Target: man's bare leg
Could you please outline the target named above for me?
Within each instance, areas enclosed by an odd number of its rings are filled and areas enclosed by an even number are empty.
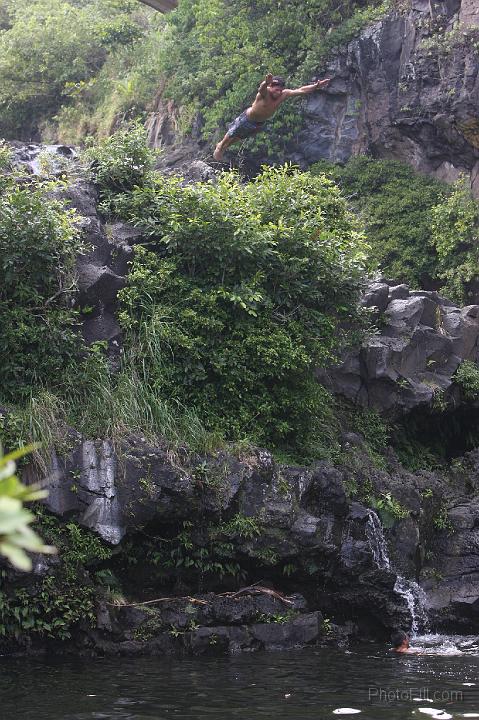
[[[220,162],[223,158],[224,151],[233,144],[242,140],[242,138],[229,136],[227,132],[224,137],[217,145],[213,154],[214,159]]]

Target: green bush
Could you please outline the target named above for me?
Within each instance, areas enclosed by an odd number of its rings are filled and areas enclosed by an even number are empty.
[[[73,273],[75,257],[81,247],[77,226],[72,212],[65,210],[60,202],[51,198],[48,186],[21,186],[13,184],[8,186],[0,197],[0,334],[2,346],[0,357],[0,374],[2,378],[1,400],[15,401],[27,396],[40,385],[60,382],[68,366],[78,358],[81,343],[76,332],[77,314],[70,308],[74,289]]]
[[[119,130],[111,136],[106,138],[88,150],[85,154],[90,161],[92,179],[99,185],[103,192],[107,190],[118,192],[127,191],[138,185],[142,185],[148,172],[152,169],[154,156],[147,146],[147,135],[143,126],[138,122]]]
[[[248,435],[259,442],[311,451],[325,433],[334,434],[330,396],[313,378],[314,367],[330,364],[343,344],[352,338],[360,317],[357,302],[364,277],[365,243],[336,188],[326,178],[285,168],[266,168],[251,184],[243,185],[235,173],[224,173],[217,183],[182,187],[179,180],[157,177],[152,184],[112,198],[104,206],[128,221],[141,225],[148,244],[137,248],[126,288],[120,294],[121,308],[120,319],[132,347],[141,347],[140,359],[147,384],[166,399],[195,410],[210,429],[218,430],[234,440]]]
[[[99,72],[109,53],[113,53],[118,45],[130,44],[142,35],[142,28],[131,15],[134,3],[114,0],[92,0],[82,3],[64,0],[18,0],[14,3],[8,3],[5,10],[7,27],[0,31],[0,132],[12,137],[34,133],[46,121],[51,121],[62,104],[68,102],[70,94],[78,84],[88,81]]]
[[[479,368],[476,363],[465,359],[459,366],[454,376],[454,380],[460,387],[466,400],[475,401],[479,398]]]
[[[384,274],[398,282],[406,282],[417,288],[429,287],[437,281],[438,259],[433,246],[433,236],[431,228],[431,210],[448,194],[447,186],[435,180],[418,174],[411,167],[396,161],[374,160],[364,156],[351,159],[345,166],[335,166],[325,162],[318,163],[311,168],[312,172],[327,172],[340,186],[352,207],[361,216],[371,248],[371,257],[380,267]]]
[[[438,254],[438,265],[437,274],[443,284],[443,291],[449,296],[460,303],[466,302],[470,297],[471,283],[477,282],[479,263],[479,202],[473,198],[470,188],[464,178],[455,184],[452,191],[442,202],[437,204],[432,210],[432,241]]]
[[[4,141],[0,139],[0,172],[3,171],[9,170],[11,166],[12,156],[12,150]]]

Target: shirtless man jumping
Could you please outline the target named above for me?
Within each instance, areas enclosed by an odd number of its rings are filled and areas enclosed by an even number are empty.
[[[328,85],[330,79],[319,80],[311,84],[294,89],[286,89],[284,78],[269,73],[260,85],[255,99],[252,105],[233,121],[224,137],[217,145],[213,154],[214,160],[222,161],[224,151],[232,144],[251,136],[262,130],[266,122],[275,112],[281,103],[289,98],[306,95]]]

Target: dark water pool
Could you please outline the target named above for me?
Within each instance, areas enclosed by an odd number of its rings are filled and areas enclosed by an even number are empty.
[[[245,720],[302,720],[344,717],[422,720],[433,717],[434,710],[445,710],[444,718],[479,717],[479,645],[476,638],[429,638],[415,643],[431,654],[397,656],[382,645],[366,644],[348,651],[333,649],[312,649],[283,653],[261,653],[232,657],[173,660],[166,658],[136,658],[87,661],[54,659],[41,661],[0,658],[0,720],[172,720],[212,720],[218,718],[241,718]],[[362,711],[356,715],[342,715],[333,713],[342,707]]]

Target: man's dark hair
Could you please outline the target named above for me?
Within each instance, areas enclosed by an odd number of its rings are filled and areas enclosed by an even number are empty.
[[[271,84],[275,84],[285,87],[286,83],[284,78],[281,76],[273,76],[271,83]]]
[[[391,637],[391,641],[394,648],[400,647],[404,641],[408,639],[408,638],[407,634],[403,631],[399,630],[392,633]]]

